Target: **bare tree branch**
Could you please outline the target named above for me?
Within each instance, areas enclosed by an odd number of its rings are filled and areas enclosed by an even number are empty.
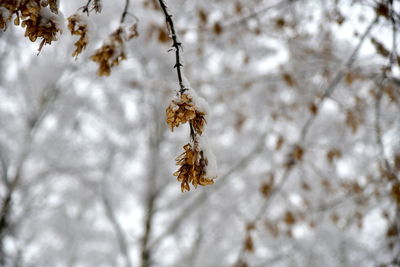
[[[176,33],[172,16],[168,11],[167,7],[163,0],[159,0],[159,3],[164,14],[166,19],[166,23],[170,33],[173,42],[172,46],[175,50],[176,63],[174,67],[177,71],[178,80],[180,87],[180,91],[181,93],[185,91],[186,90],[183,81],[181,69],[183,66],[180,59],[180,49],[182,49],[182,45],[178,40],[177,34]]]

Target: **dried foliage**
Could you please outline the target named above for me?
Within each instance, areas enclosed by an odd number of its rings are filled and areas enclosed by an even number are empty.
[[[68,30],[69,28],[71,34],[79,36],[79,40],[74,43],[75,49],[72,54],[73,57],[77,58],[80,53],[85,49],[89,41],[88,38],[88,25],[83,21],[82,20],[80,15],[78,14],[74,14],[68,18]]]
[[[168,107],[166,111],[167,117],[166,122],[170,127],[172,131],[181,124],[189,122],[193,127],[195,131],[201,135],[203,132],[206,122],[205,117],[206,113],[197,109],[192,100],[192,97],[186,93],[182,93],[178,99],[173,99]]]
[[[56,0],[47,0],[45,1],[37,0],[17,1],[9,0],[0,2],[0,29],[6,30],[7,24],[15,14],[14,25],[20,25],[25,28],[25,36],[29,38],[30,41],[35,42],[38,37],[42,39],[39,46],[39,53],[45,44],[50,44],[58,38],[58,35],[62,33],[62,19],[59,15],[58,5]]]
[[[204,186],[209,185],[214,183],[213,179],[207,177],[207,173],[206,168],[208,163],[207,160],[204,156],[204,152],[201,150],[199,150],[199,146],[197,145],[186,144],[183,148],[184,152],[176,158],[176,165],[180,166],[179,170],[174,173],[174,176],[177,176],[177,180],[181,183],[181,192],[190,191],[190,182],[196,189],[198,185]]]
[[[136,28],[136,24],[134,24],[127,31],[121,26],[111,34],[108,40],[98,49],[95,52],[90,58],[94,62],[98,63],[99,67],[97,72],[99,76],[110,76],[112,67],[117,66],[124,60],[126,59],[125,42],[130,40],[133,38],[139,36]]]
[[[206,116],[205,103],[204,99],[199,98],[193,89],[185,87],[182,76],[181,49],[181,44],[178,40],[172,16],[169,12],[166,5],[163,0],[159,0],[160,7],[164,13],[168,30],[169,30],[172,41],[172,46],[175,51],[176,62],[174,67],[176,68],[178,80],[180,88],[176,96],[171,102],[166,111],[166,121],[172,131],[176,127],[182,124],[188,123],[190,127],[190,142],[184,146],[184,152],[176,158],[176,163],[179,167],[178,171],[173,174],[181,184],[181,192],[190,191],[189,182],[196,188],[199,185],[206,185],[213,184],[215,178],[214,169],[210,174],[209,167],[209,160],[206,156],[205,148],[200,146],[205,145],[200,142],[206,123]],[[164,39],[159,36],[159,40]]]
[[[5,253],[23,261],[18,266],[55,266],[54,261],[43,264],[29,259],[32,251],[54,256],[55,262],[64,262],[64,255],[55,253],[51,246],[41,245],[43,233],[60,235],[60,251],[85,238],[94,245],[87,248],[94,250],[107,243],[105,261],[114,266],[148,266],[156,260],[158,265],[207,266],[263,266],[310,265],[335,266],[346,265],[398,266],[399,244],[400,184],[399,115],[400,83],[398,65],[398,31],[400,19],[396,1],[320,1],[215,1],[211,4],[200,1],[185,1],[185,5],[166,0],[177,13],[172,17],[162,0],[145,0],[134,5],[144,26],[140,57],[128,61],[126,66],[145,66],[126,79],[128,68],[112,69],[127,57],[127,41],[138,35],[136,23],[129,29],[110,12],[95,18],[102,24],[120,24],[97,51],[89,51],[101,77],[114,73],[112,91],[75,63],[74,80],[69,84],[64,77],[59,84],[70,89],[61,94],[38,138],[32,138],[25,128],[35,125],[36,119],[28,116],[26,126],[14,126],[23,113],[15,116],[6,110],[29,110],[30,102],[21,108],[2,93],[36,86],[38,79],[28,82],[35,67],[19,48],[7,47],[8,38],[1,38],[0,46],[14,51],[0,60],[1,67],[6,66],[15,77],[0,78],[1,118],[5,122],[0,134],[0,174],[7,177],[0,182],[1,199],[0,208],[0,266],[9,242],[17,245]],[[169,170],[163,162],[165,151],[172,151],[176,143],[161,131],[184,126],[190,139],[184,142],[182,154],[176,157],[176,177],[182,192],[215,183],[208,146],[204,145],[210,113],[183,77],[182,45],[176,33],[184,36],[188,67],[187,74],[213,102],[218,122],[212,127],[222,162],[223,177],[218,186],[190,195],[175,195],[161,179]],[[61,29],[57,1],[0,0],[0,28],[6,30],[12,22],[25,27],[26,36],[33,41],[41,38],[41,47],[55,40]],[[74,37],[73,58],[82,55],[92,38],[91,26],[86,19],[102,9],[101,0],[84,0],[86,4],[67,20],[68,30]],[[175,96],[166,108],[166,128],[147,118],[158,118],[159,100],[164,98],[157,74],[165,76],[166,67],[157,58],[163,58],[171,39],[179,85]],[[87,207],[98,207],[97,186],[107,184],[97,177],[99,169],[111,162],[104,149],[116,150],[117,165],[107,167],[104,176],[117,178],[109,181],[111,197],[106,211],[117,237],[108,239],[104,226],[93,225],[92,216],[104,217],[103,213],[90,209],[91,214],[85,213]],[[141,199],[128,212],[138,212],[144,234],[139,238],[123,238],[126,227],[137,227],[134,223],[120,227],[114,210],[123,216],[133,190]],[[45,189],[45,197],[69,201],[72,205],[86,209],[70,208],[63,217],[54,212],[54,203],[40,205],[40,210],[30,203],[39,187]],[[21,163],[22,177],[13,190],[13,172],[24,149],[17,146],[24,137],[29,135],[28,164]],[[97,95],[85,94],[92,106],[74,105],[75,92],[81,98],[80,83],[74,81],[94,83]],[[91,257],[81,257],[78,249],[78,255],[66,255],[82,266],[99,266]],[[54,175],[62,181],[62,192],[42,177],[42,172]],[[137,107],[146,117],[125,118],[125,108]],[[129,1],[120,1],[114,9],[124,10],[122,18],[133,18],[128,9]],[[169,237],[188,244],[174,254],[174,243],[168,242]],[[105,135],[104,141],[89,137],[91,128]],[[28,66],[15,67],[19,53]],[[128,261],[132,253],[138,255],[142,264]],[[23,218],[28,210],[38,211],[38,216]],[[24,67],[29,70],[23,80],[18,74]],[[118,90],[126,84],[141,90]],[[90,231],[74,232],[86,223]],[[160,24],[160,14],[165,13],[166,27]],[[63,77],[72,72],[66,67],[59,72]],[[190,237],[178,234],[182,230],[188,233],[199,233]],[[163,250],[174,255],[165,254],[171,262],[163,261]],[[40,97],[39,106],[48,100],[45,95]],[[151,105],[141,105],[141,99],[150,100]],[[73,2],[62,1],[69,11]],[[69,181],[76,174],[77,187]],[[26,90],[17,95],[29,95],[31,90]],[[106,98],[97,94],[101,90],[107,93]],[[179,18],[175,30],[172,18]],[[52,119],[59,127],[52,131]],[[46,152],[61,146],[57,153]],[[94,143],[83,146],[81,140]],[[137,149],[139,157],[130,152]],[[32,247],[24,241],[32,240]]]
[[[206,112],[198,107],[193,101],[193,97],[188,93],[189,89],[181,93],[178,91],[178,97],[172,100],[166,111],[166,121],[172,132],[175,127],[177,127],[182,124],[189,123],[191,131],[191,142],[187,144],[183,147],[184,151],[181,155],[176,158],[176,163],[179,167],[179,170],[174,173],[174,175],[181,184],[181,192],[190,191],[190,187],[189,184],[192,184],[196,189],[199,184],[203,186],[213,184],[215,177],[210,177],[207,171],[208,161],[199,141],[204,130],[206,122]]]

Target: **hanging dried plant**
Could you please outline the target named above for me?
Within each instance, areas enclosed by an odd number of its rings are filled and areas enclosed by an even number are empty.
[[[29,38],[33,43],[39,38],[43,38],[39,46],[39,53],[45,44],[50,44],[58,38],[58,35],[62,33],[63,23],[64,23],[62,14],[58,8],[58,0],[38,0],[16,1],[4,0],[0,6],[0,29],[6,30],[7,24],[15,14],[14,25],[20,25],[25,28],[25,36]]]
[[[73,57],[77,58],[80,53],[85,49],[89,41],[88,36],[88,26],[87,22],[83,20],[81,15],[77,14],[74,14],[68,18],[68,30],[69,28],[71,34],[79,36],[79,40],[74,43],[75,49],[72,54]]]
[[[136,23],[130,27],[127,31],[121,26],[115,31],[111,34],[108,40],[98,49],[95,52],[90,58],[95,62],[99,64],[98,72],[97,72],[99,76],[109,76],[111,72],[111,68],[120,64],[120,62],[126,59],[125,42],[133,38],[138,36],[136,25]]]
[[[165,15],[167,27],[170,33],[172,40],[172,46],[175,53],[176,62],[175,67],[177,71],[177,75],[180,88],[175,97],[166,110],[166,121],[172,131],[182,124],[189,123],[190,129],[190,142],[184,146],[184,152],[176,158],[176,164],[181,167],[173,174],[181,184],[181,192],[190,191],[190,183],[196,188],[199,184],[203,186],[213,184],[216,177],[216,164],[212,153],[204,143],[200,142],[201,138],[206,138],[203,133],[205,128],[208,106],[204,99],[198,97],[194,90],[185,86],[183,81],[181,57],[180,52],[182,48],[175,31],[172,15],[168,11],[166,6],[163,0],[159,0],[160,6]]]

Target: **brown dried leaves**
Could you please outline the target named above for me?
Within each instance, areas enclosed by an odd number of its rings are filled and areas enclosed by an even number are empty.
[[[196,188],[199,185],[205,186],[214,183],[214,177],[209,177],[207,172],[208,160],[203,150],[200,146],[199,139],[203,132],[205,127],[206,121],[205,117],[206,113],[198,108],[193,101],[192,96],[185,92],[179,92],[179,98],[172,100],[166,111],[166,121],[172,132],[175,127],[185,123],[189,123],[191,130],[191,142],[187,144],[183,147],[184,151],[181,155],[176,158],[176,164],[181,167],[174,174],[179,182],[181,182],[181,188],[182,192],[186,191],[190,191],[190,183]]]
[[[39,53],[45,44],[51,44],[51,42],[57,40],[58,34],[62,32],[62,29],[60,19],[57,14],[59,13],[57,1],[55,0],[50,0],[42,1],[38,0],[16,1],[2,1],[0,8],[0,29],[6,30],[7,22],[11,20],[13,15],[15,15],[14,24],[16,25],[20,25],[25,28],[25,36],[29,38],[34,43],[38,38],[42,38],[39,48]],[[5,14],[9,14],[6,17]]]
[[[168,107],[166,111],[167,117],[166,121],[170,126],[172,132],[176,126],[177,128],[181,124],[185,123],[190,122],[193,127],[195,131],[201,135],[204,129],[206,122],[205,117],[205,113],[198,110],[195,106],[192,100],[192,97],[185,93],[182,93],[179,99],[172,100],[171,104]]]
[[[85,49],[89,41],[88,38],[88,25],[83,21],[82,20],[80,15],[76,14],[74,14],[68,18],[68,30],[69,28],[71,34],[79,36],[79,40],[74,43],[75,49],[72,54],[73,57],[77,58],[80,53]]]
[[[115,31],[111,34],[108,41],[106,42],[98,49],[95,52],[90,58],[90,59],[99,64],[98,75],[101,76],[109,76],[111,72],[111,68],[120,64],[120,62],[126,59],[125,46],[125,41],[128,41],[133,38],[138,36],[137,28],[136,23],[128,29],[128,32],[121,26]]]
[[[208,163],[206,158],[204,156],[204,152],[200,149],[198,145],[193,145],[189,143],[183,147],[184,151],[181,155],[176,158],[176,164],[181,168],[172,175],[177,176],[177,181],[181,182],[181,192],[190,191],[190,182],[196,189],[198,185],[206,186],[214,183],[212,179],[206,177],[206,167]]]

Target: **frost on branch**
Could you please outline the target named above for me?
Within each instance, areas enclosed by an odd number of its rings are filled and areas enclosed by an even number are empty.
[[[101,76],[109,76],[111,72],[111,68],[120,64],[120,62],[126,59],[125,42],[130,40],[133,38],[138,36],[137,28],[137,24],[135,23],[127,30],[122,26],[112,33],[107,41],[98,49],[95,52],[90,58],[95,62],[99,64],[98,75]]]

